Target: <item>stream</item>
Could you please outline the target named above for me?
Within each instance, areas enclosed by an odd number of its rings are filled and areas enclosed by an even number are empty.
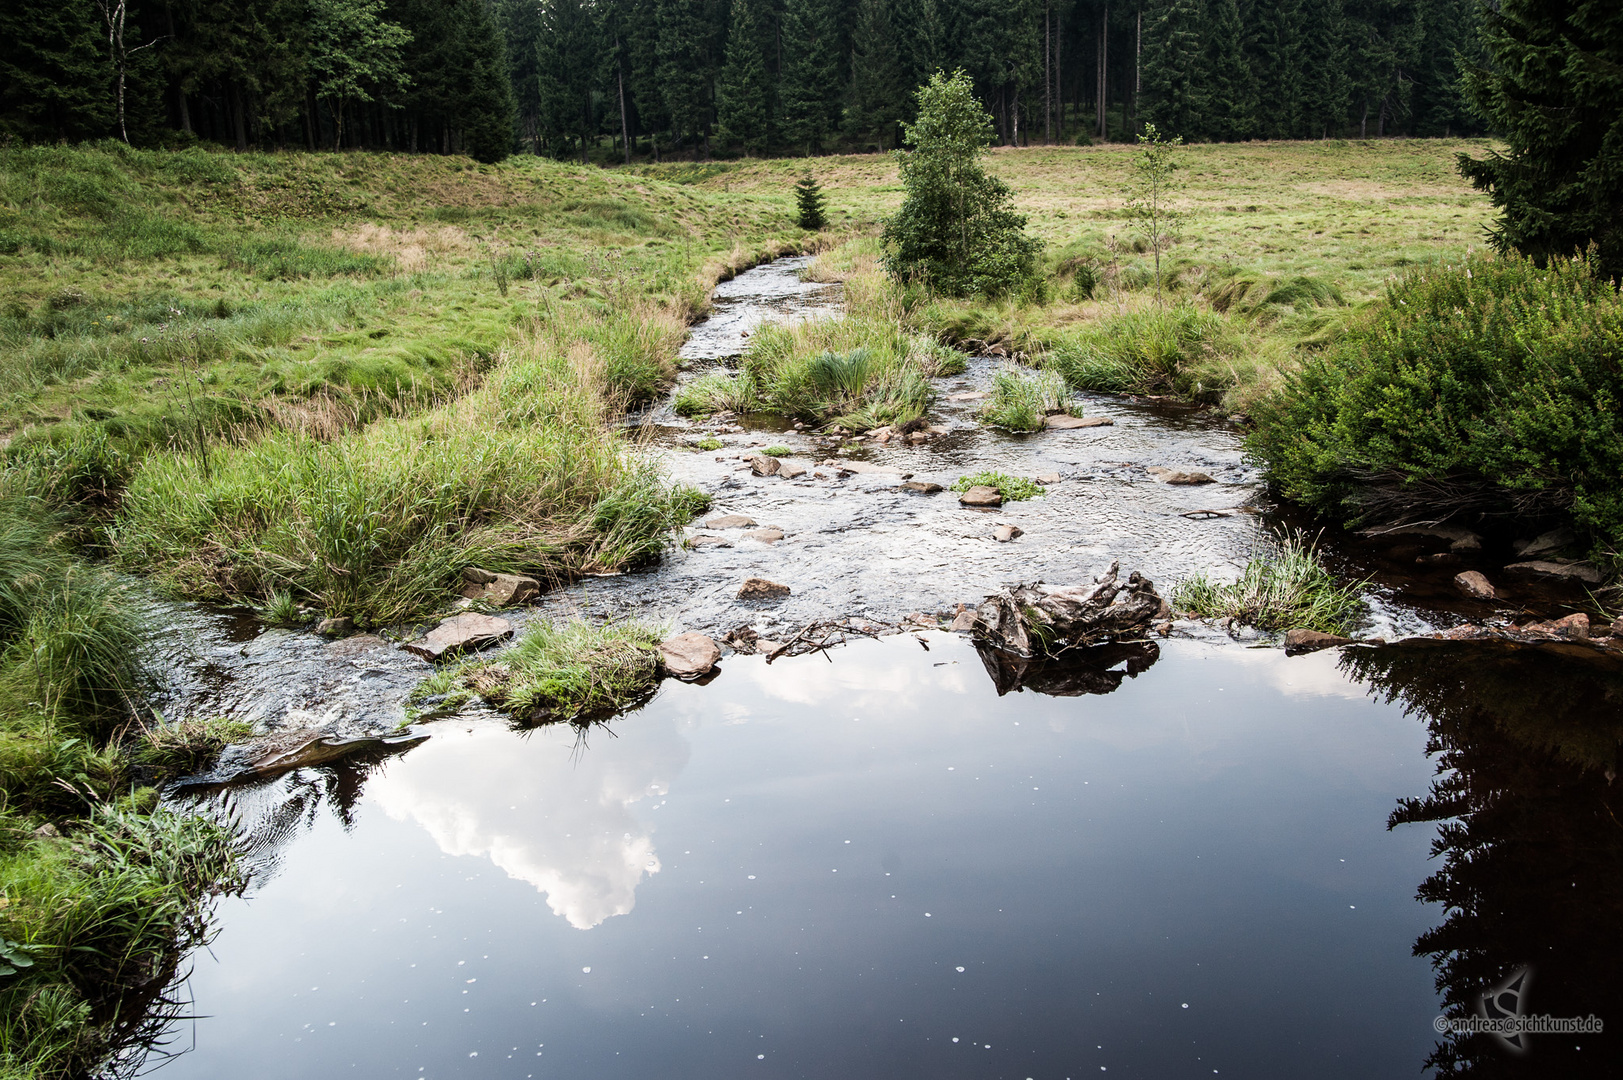
[[[926,628],[780,660],[730,654],[704,685],[666,681],[654,699],[606,724],[519,729],[488,711],[417,726],[409,739],[253,782],[178,792],[170,802],[234,821],[250,842],[250,891],[218,902],[219,935],[172,990],[176,1018],[157,1042],[131,1052],[114,1071],[189,1077],[769,1077],[1404,1077],[1446,1065],[1465,1075],[1614,1075],[1623,1020],[1616,970],[1623,842],[1611,779],[1622,729],[1623,677],[1606,661],[1574,653],[1419,642],[1286,657],[1278,648],[1193,622],[1144,651],[1094,650],[1014,687],[968,638]],[[763,635],[825,617],[943,616],[1012,581],[1080,582],[1117,560],[1169,589],[1180,576],[1237,567],[1294,522],[1267,502],[1235,428],[1200,410],[1094,395],[1083,406],[1114,426],[1013,436],[980,427],[973,412],[999,361],[984,357],[940,384],[935,436],[917,446],[836,445],[761,417],[722,427],[655,408],[635,420],[673,477],[711,492],[715,514],[742,514],[786,534],[774,544],[696,523],[687,535],[719,537],[642,571],[578,582],[516,617],[628,616],[716,634],[747,624]],[[171,716],[199,710],[251,718],[264,729],[372,736],[393,730],[426,664],[369,635],[335,642],[185,605],[167,605],[169,678],[156,704]],[[839,287],[799,281],[806,259],[783,259],[725,282],[683,351],[685,379],[730,363],[762,320],[838,317]],[[1399,551],[1328,537],[1332,566],[1369,582],[1370,634],[1397,639],[1479,614]],[[1512,1057],[1490,1036],[1447,1038],[1433,1027],[1438,1014],[1466,1015],[1485,988],[1524,965],[1533,965],[1532,1012],[1603,1017],[1611,1033],[1537,1036],[1528,1056]],[[942,484],[983,469],[1061,477],[1045,497],[983,513],[898,487],[901,476]],[[800,480],[752,476],[740,456],[777,444],[809,468]],[[790,585],[781,602],[746,606],[734,594],[751,575]],[[1146,466],[1206,472],[1217,482],[1193,488],[1160,483]],[[1025,530],[1009,545],[990,538],[1003,522]],[[841,472],[829,460],[893,471]]]

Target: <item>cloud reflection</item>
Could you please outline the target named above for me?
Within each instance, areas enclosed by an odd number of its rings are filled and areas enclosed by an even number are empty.
[[[572,731],[565,724],[521,736],[494,725],[440,736],[394,764],[369,787],[369,797],[394,819],[419,823],[445,854],[459,856],[486,856],[509,876],[530,883],[546,896],[548,907],[578,929],[591,929],[613,916],[631,912],[639,882],[661,869],[650,829],[632,813],[636,802],[663,796],[686,763],[690,747],[668,719],[645,724],[639,718],[635,738],[613,739],[600,730],[591,747],[577,752]]]

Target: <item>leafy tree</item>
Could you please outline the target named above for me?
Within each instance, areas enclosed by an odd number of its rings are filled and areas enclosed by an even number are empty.
[[[311,66],[316,79],[315,97],[331,102],[334,118],[334,150],[342,146],[345,105],[354,102],[371,102],[377,89],[404,88],[410,81],[402,67],[399,50],[412,40],[409,31],[380,17],[384,0],[310,0],[314,54]]]
[[[1162,295],[1161,251],[1177,239],[1181,215],[1173,204],[1175,189],[1173,177],[1178,168],[1175,155],[1183,141],[1181,135],[1166,140],[1152,123],[1147,123],[1138,138],[1140,152],[1135,156],[1127,206],[1130,215],[1147,232],[1154,259],[1157,295],[1158,301]]]
[[[1196,136],[1205,130],[1208,105],[1201,39],[1206,14],[1201,0],[1162,0],[1149,14],[1145,28],[1144,48],[1145,66],[1143,90],[1146,98],[1145,118],[1152,126],[1190,136]]]
[[[751,154],[765,151],[771,140],[771,114],[772,82],[767,68],[765,26],[761,10],[765,0],[733,0],[732,22],[727,41],[724,61],[717,83],[717,119],[720,138],[740,142]]]
[[[858,139],[875,138],[882,150],[894,144],[894,137],[905,110],[905,92],[899,77],[904,64],[899,39],[892,22],[889,0],[859,0],[851,57],[852,70],[849,97],[845,112],[845,131]]]
[[[1501,216],[1489,233],[1499,250],[1517,250],[1541,263],[1595,244],[1594,264],[1602,276],[1616,280],[1623,275],[1623,12],[1606,0],[1507,0],[1484,11],[1484,33],[1493,68],[1475,67],[1466,76],[1471,97],[1506,143],[1506,153],[1492,152],[1484,159],[1460,158],[1460,170],[1475,186],[1489,193]]]
[[[797,182],[795,189],[798,215],[798,223],[802,229],[813,231],[820,230],[826,225],[825,198],[816,179],[809,175]]]
[[[907,196],[897,213],[886,222],[883,234],[887,270],[898,279],[922,277],[930,286],[950,295],[972,293],[1005,294],[1031,275],[1039,243],[1024,233],[1025,218],[1011,210],[1013,193],[1006,183],[985,173],[982,162],[993,137],[992,118],[975,97],[969,76],[961,69],[950,76],[937,72],[918,92],[918,119],[904,126],[905,142],[914,149],[896,153]]]
[[[780,87],[783,133],[792,143],[805,146],[808,154],[814,153],[834,127],[840,85],[837,56],[834,45],[836,35],[829,3],[825,0],[787,0],[783,22],[782,37],[784,57]]]

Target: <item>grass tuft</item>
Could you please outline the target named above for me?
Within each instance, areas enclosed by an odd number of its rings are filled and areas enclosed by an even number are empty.
[[[1022,501],[1037,497],[1043,497],[1046,493],[1043,487],[1030,479],[1010,476],[996,471],[986,471],[977,474],[960,477],[950,488],[956,492],[966,492],[972,487],[981,486],[995,488],[1007,501]]]
[[[1054,371],[1028,373],[1006,366],[994,375],[991,395],[980,411],[981,419],[994,426],[1015,432],[1040,431],[1048,414],[1068,412],[1079,415],[1080,410],[1074,406],[1063,378]]]
[[[1278,552],[1250,558],[1237,581],[1221,582],[1201,573],[1176,585],[1172,599],[1175,606],[1205,618],[1227,618],[1271,632],[1302,628],[1344,636],[1354,629],[1365,608],[1359,594],[1365,582],[1342,584],[1320,561],[1316,547],[1297,534],[1283,537]]]

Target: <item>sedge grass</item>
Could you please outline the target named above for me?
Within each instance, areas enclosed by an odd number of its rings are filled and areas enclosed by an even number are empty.
[[[1175,606],[1204,618],[1227,618],[1271,632],[1303,628],[1344,636],[1354,629],[1365,608],[1360,596],[1363,582],[1342,583],[1322,564],[1315,545],[1294,534],[1282,538],[1278,551],[1251,557],[1236,581],[1224,582],[1202,573],[1178,583],[1172,595]]]
[[[988,487],[996,489],[1006,501],[1022,501],[1045,496],[1045,489],[1034,481],[1023,477],[1015,477],[995,471],[986,471],[961,477],[951,486],[951,490],[962,493],[973,487]]]

